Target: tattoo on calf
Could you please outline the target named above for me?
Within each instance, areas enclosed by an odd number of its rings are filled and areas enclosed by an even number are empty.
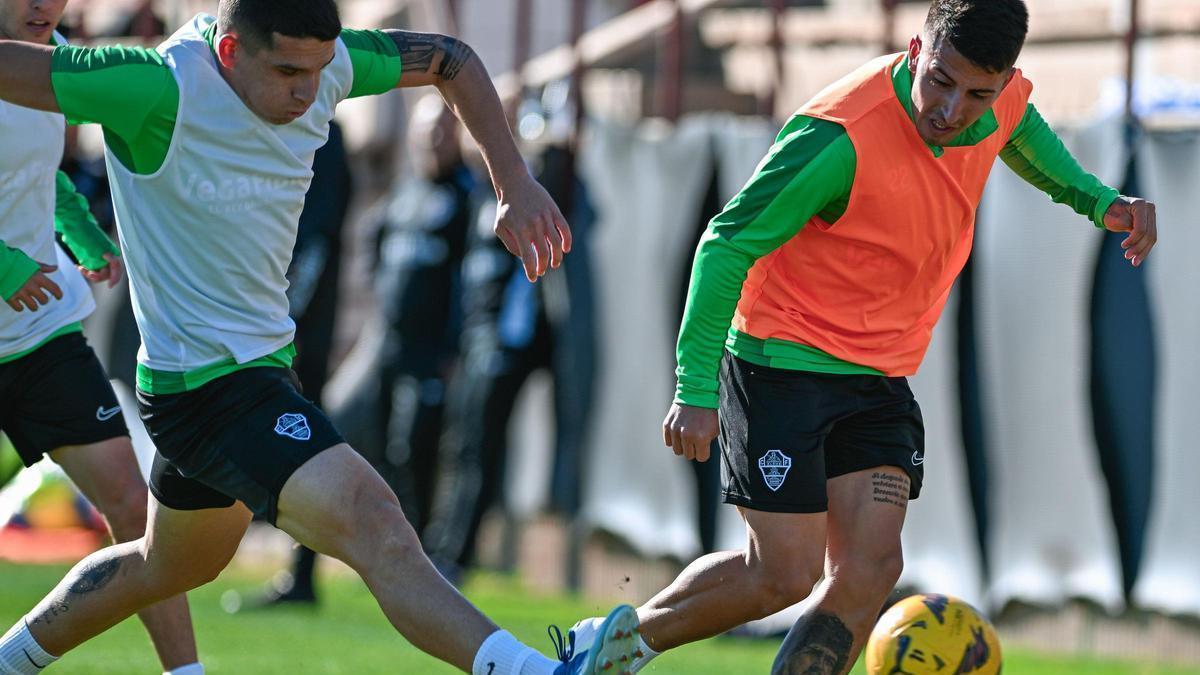
[[[120,567],[120,559],[112,558],[90,566],[82,571],[69,588],[70,593],[81,595],[102,589],[114,578]]]
[[[409,72],[433,73],[445,80],[454,80],[474,54],[473,50],[466,44],[452,37],[442,35],[395,30],[387,30],[387,34],[395,43],[400,53],[403,70]]]
[[[900,508],[905,508],[907,504],[910,486],[910,481],[907,476],[875,471],[872,475],[873,497],[875,503],[890,504]]]
[[[854,635],[836,615],[818,611],[799,619],[789,633],[782,646],[772,669],[772,675],[839,675],[850,661]]]

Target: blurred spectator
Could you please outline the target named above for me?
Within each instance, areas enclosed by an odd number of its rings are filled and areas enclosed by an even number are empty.
[[[529,374],[548,367],[554,376],[555,455],[550,498],[552,510],[572,520],[580,508],[582,451],[592,399],[596,359],[594,294],[587,235],[596,218],[583,184],[576,178],[571,153],[564,148],[573,119],[564,87],[549,88],[543,101],[525,101],[518,113],[517,128],[525,141],[543,144],[533,170],[566,215],[574,234],[574,245],[562,268],[535,284],[528,282],[519,264],[491,234],[496,204],[492,196],[480,202],[463,267],[463,308],[462,365],[451,385],[440,458],[442,471],[430,521],[423,540],[430,558],[452,579],[472,561],[477,530],[487,508],[501,504],[507,454],[508,423],[518,394]]]

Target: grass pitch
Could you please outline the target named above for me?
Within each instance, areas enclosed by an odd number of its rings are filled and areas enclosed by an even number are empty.
[[[440,674],[458,672],[425,656],[396,635],[361,582],[343,575],[326,575],[320,581],[321,604],[316,608],[290,608],[228,614],[222,607],[222,597],[234,593],[250,596],[262,587],[262,578],[241,567],[228,570],[218,581],[189,595],[201,653],[209,675],[360,675],[366,673]],[[581,617],[606,613],[609,606],[569,596],[531,595],[510,578],[487,574],[475,576],[464,590],[483,610],[521,639],[544,652],[552,651],[546,632],[547,624],[558,623],[564,630]],[[644,672],[695,675],[768,674],[779,641],[720,638],[692,645],[660,657]],[[57,675],[124,675],[161,672],[145,632],[135,618],[90,641],[47,671]],[[1037,655],[1010,650],[1006,653],[1004,673],[1014,675],[1200,675],[1200,670]],[[18,566],[0,562],[0,632],[6,629],[60,579],[67,568],[60,566]]]

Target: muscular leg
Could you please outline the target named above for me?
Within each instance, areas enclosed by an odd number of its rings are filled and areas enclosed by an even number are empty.
[[[393,626],[419,649],[470,673],[474,656],[486,638],[499,629],[460,595],[436,570],[422,551],[418,538],[404,516],[396,496],[368,463],[345,443],[321,452],[290,476],[279,497],[277,526],[314,550],[342,559],[361,575]]]
[[[147,532],[142,539],[111,546],[92,554],[76,565],[64,578],[25,618],[33,636],[41,647],[50,654],[60,656],[146,607],[204,584],[215,578],[233,556],[251,518],[250,512],[239,504],[229,508],[176,512],[151,499]]]
[[[909,478],[902,470],[892,467],[880,467],[831,479],[828,483],[829,507],[828,547],[825,577],[817,592],[820,601],[796,622],[783,643],[772,670],[773,675],[843,675],[851,669],[877,618],[881,607],[898,579],[903,565],[900,539],[909,493]]]
[[[128,437],[122,436],[91,445],[61,448],[50,453],[51,458],[62,467],[67,474],[104,517],[115,542],[124,543],[140,539],[146,533],[148,490],[142,478]],[[178,595],[139,611],[138,615],[150,636],[164,670],[169,670],[198,661],[197,650],[186,596]]]
[[[749,528],[747,550],[717,552],[697,559],[668,587],[638,609],[643,638],[652,649],[659,652],[722,633],[748,621],[762,618],[792,605],[808,596],[820,575],[825,550],[826,514],[782,514],[739,509]]]

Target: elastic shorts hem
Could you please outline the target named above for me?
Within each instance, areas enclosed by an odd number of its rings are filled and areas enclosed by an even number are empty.
[[[824,513],[828,511],[828,502],[819,502],[800,504],[762,503],[733,492],[723,491],[724,503],[741,507],[749,510],[772,513],[785,513],[808,514]]]
[[[184,499],[172,499],[163,494],[154,481],[149,481],[148,490],[158,503],[172,510],[179,511],[196,511],[210,509],[228,508],[236,503],[236,499],[226,497],[228,503],[220,504],[217,499],[211,499],[204,502],[200,502]]]

